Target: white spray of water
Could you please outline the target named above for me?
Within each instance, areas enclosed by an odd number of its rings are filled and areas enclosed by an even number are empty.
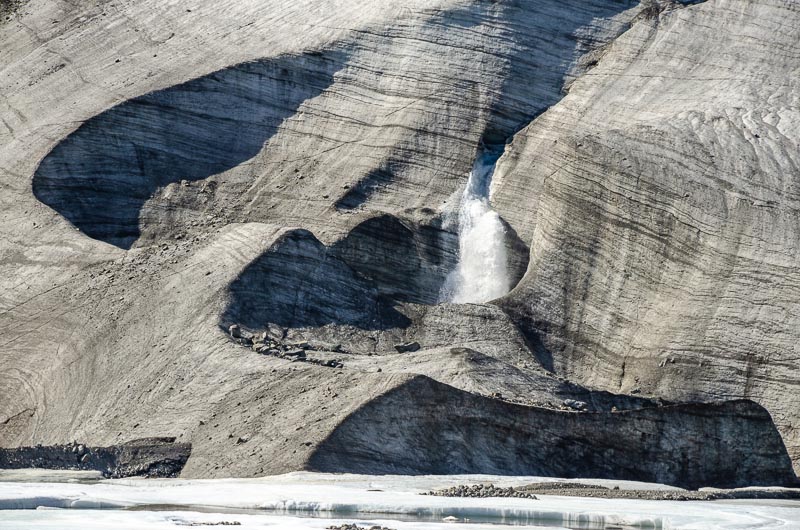
[[[489,201],[489,192],[496,156],[484,155],[477,158],[462,196],[459,211],[459,261],[457,266],[447,277],[440,296],[442,301],[458,303],[483,303],[507,294],[510,289],[507,267],[507,257],[504,239],[505,229],[498,214],[492,210]]]

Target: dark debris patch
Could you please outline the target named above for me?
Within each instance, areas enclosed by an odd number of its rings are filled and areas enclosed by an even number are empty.
[[[256,335],[243,329],[235,323],[228,328],[231,339],[238,344],[250,349],[258,354],[272,356],[288,360],[292,362],[304,362],[332,368],[343,368],[344,364],[341,359],[334,359],[324,360],[307,355],[308,351],[343,353],[349,353],[337,346],[326,348],[317,345],[313,346],[306,341],[296,342],[286,342],[270,337],[267,332]]]
[[[448,497],[490,498],[495,497],[538,499],[533,493],[517,488],[511,487],[505,488],[497,487],[492,484],[479,484],[477,485],[460,485],[438,490],[430,491],[421,495]]]
[[[99,471],[107,478],[121,478],[135,476],[158,478],[173,478],[179,475],[191,453],[191,443],[178,443],[171,436],[161,438],[145,438],[105,447],[93,447],[75,442],[63,445],[8,448],[0,448],[0,469],[12,469],[35,468],[42,469]]]
[[[3,18],[7,17],[11,15],[20,9],[25,2],[25,0],[0,0],[0,14]]]

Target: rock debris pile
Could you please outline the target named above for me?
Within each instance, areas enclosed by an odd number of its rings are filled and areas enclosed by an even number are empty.
[[[91,447],[74,441],[68,444],[47,446],[37,445],[32,447],[0,448],[0,469],[13,469],[36,468],[43,469],[99,471],[107,478],[122,478],[134,476],[156,477],[163,478],[178,476],[183,468],[191,453],[191,444],[183,443],[176,443],[175,438],[164,437],[162,438],[143,438],[105,447]]]
[[[239,325],[234,324],[229,327],[229,334],[234,341],[243,346],[251,349],[258,354],[274,356],[294,362],[305,362],[333,368],[343,368],[344,364],[341,359],[332,359],[326,360],[308,356],[306,351],[326,351],[340,353],[345,353],[338,345],[330,348],[325,348],[317,346],[312,347],[307,341],[295,342],[286,342],[270,337],[267,332],[255,335],[242,329]]]
[[[523,498],[536,500],[537,498],[534,494],[512,487],[505,488],[497,487],[492,484],[480,484],[476,485],[459,485],[444,489],[430,491],[421,495],[448,497],[459,497],[482,498],[496,497],[519,498]]]
[[[532,399],[527,399],[505,396],[499,392],[492,392],[488,397],[510,403],[531,407],[545,408],[555,410],[578,412],[590,412],[589,406],[586,402],[570,399],[566,399],[560,404],[555,404],[549,401],[543,401]],[[616,411],[616,406],[612,410]]]

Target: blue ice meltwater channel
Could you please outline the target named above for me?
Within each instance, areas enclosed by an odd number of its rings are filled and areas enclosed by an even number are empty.
[[[490,206],[490,186],[496,163],[501,154],[486,150],[479,154],[475,161],[466,186],[461,196],[458,210],[459,260],[457,266],[448,276],[440,294],[441,302],[466,303],[483,303],[507,294],[510,288],[507,253],[505,245],[505,228],[498,214]]]

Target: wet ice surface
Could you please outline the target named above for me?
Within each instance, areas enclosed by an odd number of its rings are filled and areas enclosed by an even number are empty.
[[[136,512],[112,510],[104,511],[100,514],[88,516],[82,511],[49,510],[45,511],[38,510],[31,512],[0,512],[4,518],[0,523],[0,528],[31,528],[51,530],[74,529],[143,530],[175,530],[183,527],[224,528],[233,523],[240,523],[235,528],[244,530],[249,529],[293,530],[322,529],[335,525],[355,522],[368,528],[372,525],[381,525],[398,530],[436,530],[443,529],[452,530],[459,527],[466,527],[472,530],[498,530],[498,525],[462,525],[449,523],[406,522],[384,519],[327,519],[264,515],[241,514],[237,515],[220,515],[191,512]],[[537,530],[555,529],[560,527],[527,526],[514,529],[530,528]],[[8,513],[10,519],[4,519]]]
[[[88,476],[52,475],[51,479],[62,482],[44,482],[42,474],[29,474],[27,482],[9,482],[9,477],[26,478],[25,471],[10,475],[0,472],[0,528],[31,529],[84,529],[89,528],[150,530],[194,526],[222,528],[221,523],[240,523],[236,528],[318,529],[341,523],[357,523],[363,526],[380,525],[400,530],[459,528],[474,530],[495,529],[513,526],[517,528],[577,528],[590,529],[623,528],[701,529],[800,528],[800,501],[731,501],[695,502],[619,500],[540,495],[538,500],[507,498],[476,499],[423,496],[418,493],[453,485],[490,482],[501,487],[551,480],[534,477],[454,476],[427,476],[415,477],[340,475],[300,473],[257,479],[202,480],[152,479],[99,480]],[[650,484],[582,479],[581,482],[631,489],[669,488]],[[459,522],[444,522],[446,517],[456,518]]]

